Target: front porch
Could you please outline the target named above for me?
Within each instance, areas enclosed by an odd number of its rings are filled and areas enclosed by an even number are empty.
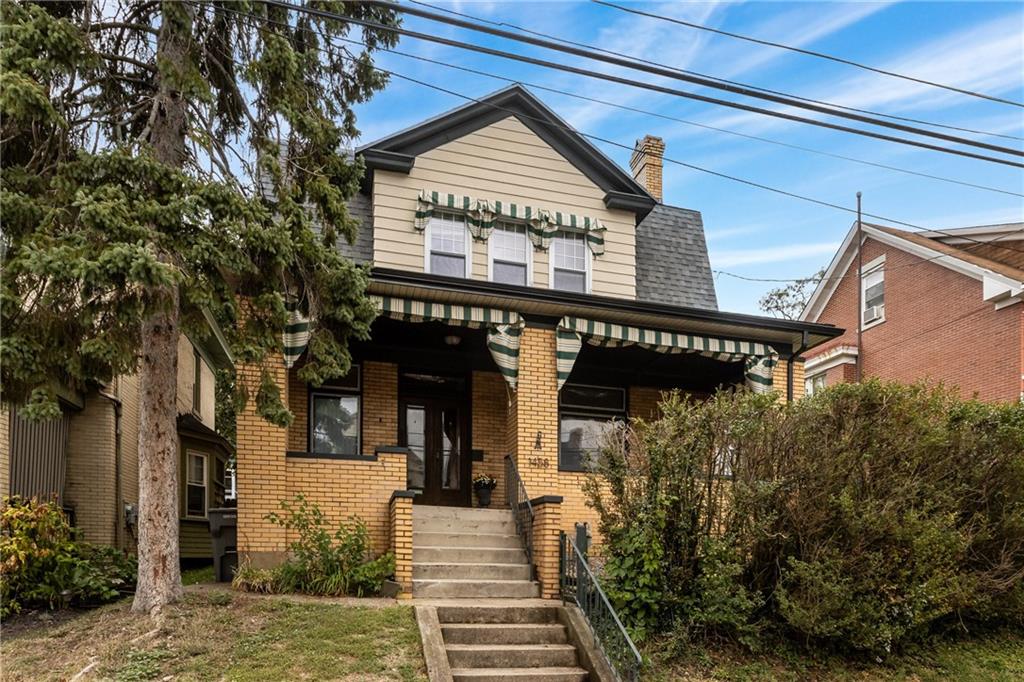
[[[396,577],[408,593],[412,586],[413,505],[479,506],[472,489],[472,476],[485,472],[499,481],[491,506],[505,509],[506,455],[515,463],[526,491],[535,503],[532,556],[542,596],[553,597],[557,589],[558,532],[572,530],[577,522],[597,523],[583,491],[589,456],[596,448],[602,432],[614,420],[655,417],[661,392],[676,389],[700,396],[744,383],[744,364],[694,352],[670,352],[638,346],[618,347],[581,343],[568,370],[560,353],[557,322],[546,316],[525,316],[517,330],[514,372],[496,363],[488,328],[467,326],[458,321],[381,318],[374,323],[371,341],[353,346],[354,368],[349,376],[318,388],[300,381],[301,358],[292,368],[275,367],[275,379],[296,419],[287,429],[270,426],[249,407],[239,418],[238,443],[239,539],[241,550],[256,566],[281,562],[289,539],[284,530],[263,520],[281,501],[302,493],[336,522],[356,515],[367,524],[375,551],[395,551],[397,562]],[[244,381],[259,380],[255,367],[239,371]],[[774,367],[779,383],[786,375],[785,361]]]

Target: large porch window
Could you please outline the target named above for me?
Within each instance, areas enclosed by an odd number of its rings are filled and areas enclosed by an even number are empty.
[[[616,427],[616,423],[626,419],[626,406],[625,389],[613,387],[603,387],[573,384],[566,384],[561,390],[559,396],[560,409],[559,422],[559,469],[569,471],[590,471],[598,460],[600,449],[609,433]]]
[[[354,367],[350,373],[335,384],[325,386],[310,391],[309,420],[309,448],[314,454],[332,455],[359,456],[361,451],[361,402],[358,367]]]

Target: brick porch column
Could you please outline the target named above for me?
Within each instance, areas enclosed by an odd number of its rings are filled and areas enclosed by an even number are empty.
[[[547,495],[531,500],[535,515],[533,529],[533,558],[536,569],[536,576],[541,588],[541,598],[554,599],[559,597],[559,571],[560,533],[562,529],[561,496]]]
[[[397,598],[404,599],[412,598],[412,556],[413,552],[412,543],[413,537],[412,504],[415,493],[405,490],[395,490],[392,495],[390,501],[390,549],[395,557],[395,581],[401,585],[402,591]]]
[[[254,365],[239,365],[237,369],[238,381],[243,382],[250,397],[244,409],[237,415],[237,473],[238,547],[241,560],[249,559],[255,566],[264,567],[277,564],[284,559],[287,546],[286,530],[263,519],[267,513],[278,509],[278,503],[288,497],[285,453],[287,448],[287,429],[274,426],[257,414],[255,399],[260,383],[261,369]],[[272,377],[282,392],[282,400],[287,404],[287,372],[282,361],[270,360]]]
[[[531,498],[547,495],[558,495],[558,398],[555,355],[555,330],[550,328],[532,327],[528,325],[522,333],[520,344],[518,387],[512,398],[508,414],[508,450],[516,465]]]

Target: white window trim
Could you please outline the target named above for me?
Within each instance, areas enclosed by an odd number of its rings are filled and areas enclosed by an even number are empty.
[[[461,215],[463,222],[464,242],[465,264],[465,269],[464,278],[471,278],[472,268],[472,237],[469,231],[465,215]],[[432,238],[432,234],[435,223],[435,219],[431,217],[424,232],[424,272],[431,275],[430,261]]]
[[[186,453],[185,481],[186,485],[185,496],[185,518],[198,519],[203,519],[208,518],[209,504],[209,456],[205,453],[193,450],[187,450]],[[203,462],[203,481],[204,501],[203,505],[204,511],[203,515],[198,515],[189,513],[188,504],[188,489],[189,485],[198,485],[189,482],[189,476],[190,460],[192,456],[197,456],[202,458]]]
[[[584,243],[585,265],[586,269],[585,276],[585,293],[590,294],[592,290],[593,255],[584,238]],[[556,237],[552,239],[552,246],[548,250],[548,288],[554,290],[562,291],[555,288],[554,283],[554,273],[555,267],[553,253],[553,244]]]
[[[533,286],[534,282],[533,249],[527,232],[528,228],[524,225],[524,238],[526,249],[526,286]],[[487,277],[488,281],[494,282],[494,260],[495,262],[494,247],[495,242],[492,231],[491,237],[487,241],[487,262],[488,266]],[[496,226],[495,231],[501,228]]]
[[[860,286],[860,295],[861,303],[858,320],[862,332],[868,329],[878,326],[886,321],[886,307],[884,302],[881,317],[869,323],[864,324],[863,319],[866,301],[866,296],[865,277],[879,270],[882,270],[883,284],[885,281],[885,272],[884,268],[885,260],[885,254],[884,254],[863,265],[861,269]]]
[[[810,376],[806,377],[805,382],[805,395],[810,396],[816,392],[814,388],[814,382],[819,379],[826,379],[826,372],[822,371]],[[825,386],[821,387],[825,389]]]

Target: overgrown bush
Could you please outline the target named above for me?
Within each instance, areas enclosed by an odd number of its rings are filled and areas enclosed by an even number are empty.
[[[55,503],[14,497],[4,499],[0,520],[0,615],[4,618],[30,607],[90,606],[112,600],[135,583],[137,571],[135,559],[111,547],[96,546],[76,540],[75,533],[62,510]]]
[[[636,422],[607,443],[604,462],[587,491],[601,518],[609,595],[638,636],[671,629],[684,638],[726,636],[755,645],[760,632],[768,630],[842,648],[882,653],[944,627],[1000,622],[1024,623],[1024,404],[1000,405],[960,400],[947,390],[920,385],[909,387],[872,381],[838,386],[787,406],[770,396],[722,392],[703,403],[674,394],[663,403],[661,419]]]
[[[357,517],[350,520],[350,524],[340,523],[333,534],[329,531],[329,521],[319,507],[300,494],[291,501],[280,501],[280,512],[271,512],[265,519],[298,535],[289,545],[289,558],[274,569],[258,569],[246,564],[237,570],[233,583],[236,588],[256,592],[297,592],[327,596],[353,595],[362,597],[379,593],[385,579],[395,572],[394,556],[390,552],[373,559],[366,525]]]

